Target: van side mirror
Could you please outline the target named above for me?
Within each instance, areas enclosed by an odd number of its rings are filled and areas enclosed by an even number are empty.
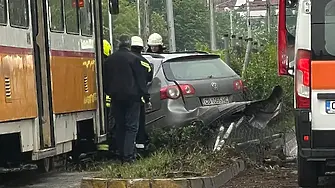
[[[112,15],[115,15],[119,14],[119,0],[109,0],[109,10]]]

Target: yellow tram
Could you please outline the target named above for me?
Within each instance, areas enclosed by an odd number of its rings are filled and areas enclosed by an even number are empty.
[[[106,141],[106,129],[104,125],[103,93],[101,85],[102,59],[101,53],[102,41],[102,33],[101,0],[0,0],[0,154],[0,169],[9,169],[22,166],[33,161],[38,162],[47,172],[52,166],[53,162],[70,152],[77,150],[81,152],[89,152],[94,149],[95,144]]]

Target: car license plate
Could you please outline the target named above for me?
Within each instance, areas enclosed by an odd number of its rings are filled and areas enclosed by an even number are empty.
[[[204,98],[202,99],[202,103],[204,106],[215,105],[225,104],[229,103],[229,101],[228,97],[213,97],[209,98]]]
[[[335,101],[326,101],[326,113],[330,114],[334,114],[335,112]]]

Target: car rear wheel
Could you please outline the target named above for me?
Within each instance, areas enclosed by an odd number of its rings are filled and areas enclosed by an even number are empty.
[[[306,162],[308,161],[304,158],[300,156],[298,156],[298,183],[300,187],[317,187],[318,181],[318,174],[317,163],[313,162]]]

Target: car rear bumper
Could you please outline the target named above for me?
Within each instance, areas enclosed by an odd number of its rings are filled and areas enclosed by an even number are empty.
[[[200,121],[207,125],[213,122],[218,118],[225,116],[229,116],[234,113],[239,112],[245,109],[245,105],[249,102],[242,102],[240,103],[231,103],[223,105],[211,106],[203,106],[196,108],[192,110],[188,110],[184,107],[180,105],[169,105],[162,109],[153,113],[147,115],[147,121],[146,123],[149,129],[152,127],[154,128],[177,127],[186,125],[195,122]]]

